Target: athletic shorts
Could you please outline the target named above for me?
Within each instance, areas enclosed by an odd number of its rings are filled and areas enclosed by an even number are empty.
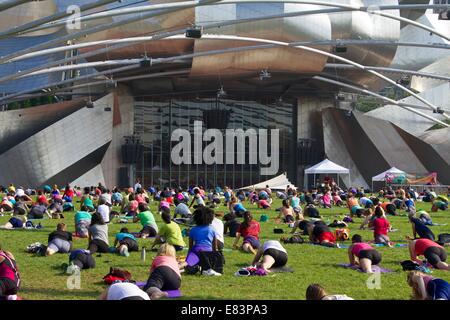
[[[284,217],[284,222],[286,223],[290,223],[294,222],[294,217],[292,215],[288,215]]]
[[[247,243],[251,245],[254,249],[259,249],[260,245],[260,241],[257,239],[253,237],[245,237],[243,241],[243,244]]]
[[[9,221],[9,223],[11,223],[14,229],[15,228],[22,228],[23,226],[23,222],[22,220],[15,217],[12,217]]]
[[[440,247],[434,246],[430,247],[425,250],[424,255],[427,260],[433,267],[437,268],[437,264],[440,262],[445,262],[447,258],[447,254],[445,249]]]
[[[380,244],[386,244],[390,241],[388,236],[387,235],[379,234],[377,235],[375,235],[375,243]]]
[[[145,291],[152,287],[155,287],[163,291],[176,290],[180,288],[181,284],[181,279],[176,272],[169,267],[165,266],[160,266],[152,271],[151,275],[148,279],[146,284],[143,289]]]
[[[56,238],[52,240],[51,240],[48,245],[48,248],[56,252],[65,253],[71,252],[70,251],[71,247],[71,243],[68,241],[62,239]]]
[[[139,250],[138,245],[138,243],[134,240],[128,237],[126,237],[118,243],[121,245],[126,245],[128,249],[128,251],[137,251]]]
[[[393,204],[388,204],[386,207],[386,213],[389,214],[395,215],[396,211],[396,206]]]
[[[327,232],[323,232],[319,235],[318,240],[320,242],[327,241],[333,243],[337,242],[336,241],[336,238],[334,234],[332,232],[328,231]]]
[[[268,255],[272,257],[275,261],[275,262],[272,266],[272,268],[282,267],[286,265],[288,258],[287,254],[285,252],[272,248],[268,248],[270,249],[265,250],[263,254],[264,255]]]
[[[373,249],[370,249],[366,250],[361,250],[359,253],[359,254],[358,258],[361,259],[365,258],[371,260],[372,264],[372,265],[376,265],[380,263],[381,261],[381,254],[377,251]]]
[[[432,279],[428,284],[426,290],[427,288],[427,292],[432,298],[432,300],[450,300],[450,284],[444,280],[440,279]]]
[[[141,231],[141,234],[144,233],[149,235],[149,237],[155,237],[157,234],[156,230],[151,226],[150,225],[146,225],[146,227],[145,225]]]
[[[17,289],[18,291],[17,284],[14,280],[6,278],[0,278],[0,297],[17,294]]]
[[[71,262],[73,262],[75,266],[76,265],[81,269],[86,269],[95,268],[95,261],[92,255],[87,254],[79,252],[75,257]]]
[[[88,235],[88,229],[90,225],[90,221],[86,220],[81,220],[76,226],[76,231],[79,236],[83,237],[87,237]]]

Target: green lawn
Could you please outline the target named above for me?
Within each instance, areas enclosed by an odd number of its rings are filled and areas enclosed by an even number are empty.
[[[186,299],[304,299],[307,286],[311,283],[320,283],[330,293],[346,294],[356,299],[409,299],[411,291],[406,282],[406,274],[401,269],[399,262],[410,258],[406,247],[392,248],[378,248],[383,258],[381,265],[386,268],[393,269],[395,273],[381,274],[381,290],[368,289],[366,283],[368,275],[355,271],[336,267],[335,264],[347,262],[347,250],[321,247],[307,244],[284,245],[289,253],[288,265],[295,269],[294,273],[279,273],[264,277],[241,277],[233,276],[236,270],[251,263],[252,255],[237,251],[225,251],[226,264],[223,277],[183,276],[181,289]],[[37,241],[47,244],[47,237],[59,221],[46,219],[41,222],[44,228],[35,230],[0,230],[0,242],[4,249],[12,251],[17,260],[22,279],[20,294],[24,299],[47,299],[52,300],[95,299],[105,287],[101,278],[108,273],[110,266],[125,268],[131,272],[135,280],[142,281],[147,280],[149,267],[154,253],[148,251],[146,263],[141,261],[140,254],[134,252],[127,258],[112,254],[104,254],[96,259],[96,269],[82,271],[80,289],[69,290],[66,285],[68,276],[62,272],[61,264],[68,261],[68,254],[59,254],[49,257],[38,257],[25,252],[26,246]],[[267,211],[258,209],[246,202],[245,207],[250,210],[258,220],[261,213],[269,214],[271,218],[268,222],[261,223],[262,230],[261,239],[279,239],[281,235],[272,233],[276,225],[273,218],[278,214],[273,210]],[[405,235],[411,235],[411,228],[406,216],[389,217],[393,227],[400,230],[390,234],[392,241],[405,243]],[[321,214],[330,222],[336,218],[343,218],[346,208],[321,209]],[[351,234],[359,233],[366,239],[372,240],[372,231],[368,230],[361,231],[357,230],[361,219],[355,219],[356,223],[350,225]],[[449,211],[431,214],[435,223],[450,223]],[[114,235],[124,225],[111,223],[109,228],[110,242],[113,243]],[[74,231],[73,213],[66,213],[65,221],[69,231]],[[435,270],[432,275],[450,281],[450,273]],[[436,236],[440,233],[449,232],[450,226],[431,227]],[[75,239],[73,248],[87,248],[87,240]],[[140,231],[140,224],[128,223],[127,227],[133,232]],[[418,203],[417,208],[429,211],[431,205],[427,203]],[[231,249],[234,238],[226,238],[225,248]],[[139,239],[139,244],[149,247],[151,239]],[[4,224],[10,217],[0,217],[0,223]],[[281,206],[281,201],[277,200],[273,202],[275,208]],[[151,208],[155,213],[157,203],[151,202]],[[286,235],[291,229],[282,224]],[[223,206],[215,210],[226,211]],[[155,214],[158,222],[162,223],[159,216]]]

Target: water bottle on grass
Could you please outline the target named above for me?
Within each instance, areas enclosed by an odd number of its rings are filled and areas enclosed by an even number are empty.
[[[146,258],[146,247],[142,247],[141,254],[141,258],[142,262],[145,262]]]

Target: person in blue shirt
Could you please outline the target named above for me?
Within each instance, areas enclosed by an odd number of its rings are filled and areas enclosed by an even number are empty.
[[[123,199],[123,197],[120,191],[116,188],[114,188],[113,191],[111,198],[113,207],[114,206],[118,206],[122,205]]]
[[[433,241],[435,241],[435,236],[433,232],[427,227],[423,221],[418,218],[415,217],[415,212],[410,212],[408,216],[410,222],[412,226],[413,235],[414,239],[418,238],[422,238],[429,239]]]
[[[230,213],[234,213],[237,217],[242,217],[244,212],[246,212],[247,211],[244,206],[240,203],[236,197],[232,196],[231,199],[229,206],[229,209]]]
[[[125,228],[121,228],[120,233],[116,234],[115,239],[114,246],[117,247],[117,251],[118,251],[120,255],[128,257],[130,252],[139,250],[138,244],[134,235],[129,232],[128,228],[124,227]]]
[[[200,264],[203,255],[202,252],[207,252],[218,251],[218,246],[217,233],[211,224],[214,218],[214,212],[211,208],[205,207],[200,207],[194,211],[193,218],[196,225],[189,232],[189,249],[188,254],[184,263],[180,264],[180,270],[188,266],[193,267]],[[216,272],[211,268],[204,270],[203,275],[220,276],[221,274]]]

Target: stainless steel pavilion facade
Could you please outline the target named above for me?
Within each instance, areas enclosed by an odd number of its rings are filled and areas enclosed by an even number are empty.
[[[411,173],[437,172],[439,182],[450,184],[450,129],[447,123],[450,110],[450,23],[438,18],[438,12],[450,9],[449,3],[434,5],[434,1],[361,0],[319,1],[213,1],[84,1],[47,0],[43,1],[23,1],[12,7],[0,9],[0,105],[4,106],[0,114],[0,184],[14,183],[37,187],[47,183],[86,185],[101,183],[124,186],[137,177],[146,185],[174,185],[201,184],[207,187],[228,185],[235,188],[271,178],[260,174],[260,165],[199,164],[176,165],[170,160],[171,135],[176,128],[192,129],[194,121],[203,121],[206,129],[280,129],[280,160],[279,173],[286,172],[291,181],[302,187],[304,169],[326,157],[351,169],[351,184],[368,188],[372,176],[393,166]],[[122,147],[129,136],[136,136],[144,146],[143,156],[131,166],[123,160]],[[365,114],[352,110],[351,94],[374,95],[383,106]],[[409,96],[401,101],[376,95],[378,91],[389,85]],[[200,30],[201,38],[185,37],[186,28]],[[53,104],[42,103],[41,97],[52,97]],[[438,124],[442,129],[428,130]]]

